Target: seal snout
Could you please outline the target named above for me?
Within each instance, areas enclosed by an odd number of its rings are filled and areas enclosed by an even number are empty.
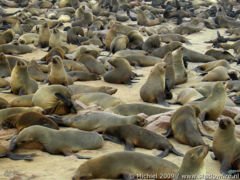
[[[222,129],[226,129],[227,127],[226,122],[225,124],[226,120],[221,120],[219,123],[219,127]]]

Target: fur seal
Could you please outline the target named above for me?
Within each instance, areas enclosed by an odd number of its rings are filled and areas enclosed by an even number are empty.
[[[34,111],[28,111],[30,112],[25,112],[16,114],[8,117],[1,123],[2,128],[6,129],[9,128],[17,128],[18,132],[22,131],[23,129],[33,125],[39,125],[55,129],[59,129],[57,124],[54,121],[42,114]]]
[[[121,104],[114,107],[108,109],[107,111],[113,112],[113,113],[122,115],[127,116],[136,115],[142,113],[143,113],[149,116],[152,115],[158,114],[166,112],[173,110],[172,109],[156,105],[157,104],[145,103],[130,103],[128,104]]]
[[[115,142],[115,138],[121,142],[125,143],[125,150],[132,150],[135,148],[133,147],[138,147],[148,149],[154,149],[163,150],[163,152],[157,156],[162,158],[166,157],[169,153],[170,152],[174,153],[174,154],[179,156],[183,156],[183,154],[178,152],[173,146],[166,138],[161,135],[157,134],[153,132],[138,126],[134,125],[115,125],[113,126],[108,128],[104,131],[103,136],[104,140],[109,140]]]
[[[93,21],[93,14],[90,12],[85,10],[85,6],[83,6],[79,7],[75,12],[75,15],[76,21],[72,22],[72,27],[78,26],[85,27],[89,26]]]
[[[165,88],[167,92],[174,88],[175,84],[175,73],[173,65],[173,57],[172,52],[169,52],[169,54],[168,52],[164,58],[164,62],[166,63],[165,78],[165,86],[166,86]]]
[[[50,73],[48,77],[49,84],[61,84],[65,86],[73,84],[73,80],[72,80],[71,76],[68,75],[64,68],[64,66],[62,60],[60,56],[53,56],[52,58],[51,69]]]
[[[106,93],[111,95],[116,93],[117,91],[117,89],[115,88],[105,86],[95,87],[90,86],[86,85],[72,85],[68,86],[71,90],[73,92],[73,96],[74,95],[81,93],[99,92]]]
[[[173,67],[175,76],[174,81],[175,81],[175,85],[186,83],[188,79],[188,75],[184,65],[183,58],[183,47],[182,47],[178,49],[173,53]]]
[[[31,44],[37,42],[39,38],[39,35],[35,33],[27,33],[22,35],[18,38],[18,42],[21,44]]]
[[[196,27],[189,25],[182,25],[184,24],[180,25],[173,29],[173,33],[179,34],[182,35],[189,34],[187,35],[191,34],[196,33],[201,31],[203,29],[200,27]]]
[[[84,114],[80,115],[78,115],[68,118],[64,118],[55,120],[55,121],[58,125],[62,125],[77,128],[81,130],[102,132],[106,130],[106,128],[113,126],[120,125],[131,124],[135,124],[142,127],[143,126],[147,125],[147,121],[142,117],[137,115],[129,116],[123,116],[108,112],[103,112],[99,111],[101,112],[88,112]]]
[[[53,48],[49,51],[47,55],[45,55],[42,59],[41,57],[41,61],[47,61],[45,62],[50,63],[52,59],[53,56],[58,56],[62,58],[66,57],[65,56],[65,52],[66,53],[64,49],[61,47],[56,47],[54,48]]]
[[[225,106],[227,96],[226,95],[226,87],[220,82],[218,82],[214,84],[212,88],[211,93],[205,100],[198,102],[192,102],[191,104],[198,107],[201,111],[201,113],[205,113],[205,119],[210,120],[216,120],[222,113]]]
[[[35,111],[40,113],[44,110],[42,108],[38,107],[13,107],[9,108],[0,110],[0,124],[1,124],[3,120],[10,116],[20,113],[31,111]]]
[[[6,56],[2,53],[0,53],[0,77],[2,78],[7,77],[11,75],[11,71],[9,63]]]
[[[143,37],[140,33],[139,31],[135,30],[132,31],[127,34],[129,40],[128,47],[131,49],[142,49],[142,47],[144,40],[143,42]]]
[[[201,145],[205,145],[201,135],[202,134],[200,130],[198,125],[197,118],[199,115],[200,111],[197,107],[189,105],[185,105],[185,106],[178,108],[174,113],[171,118],[170,123],[171,126],[166,133],[166,137],[173,135],[176,140],[183,144],[186,144],[194,147],[197,146]]]
[[[123,57],[127,60],[128,60],[129,63],[134,66],[146,67],[149,66],[154,66],[155,64],[163,62],[164,61],[160,58],[148,55],[147,56],[143,55],[136,55],[132,54],[134,55],[127,55]]]
[[[15,34],[13,30],[11,29],[9,29],[0,34],[0,45],[3,44],[5,44],[11,42],[13,39]]]
[[[229,61],[223,60],[216,60],[218,61],[214,61],[202,64],[198,66],[197,66],[196,70],[200,69],[198,70],[202,71],[206,71],[206,72],[210,71],[216,67],[221,66],[225,67],[225,68],[229,69],[231,68],[229,63],[227,62]]]
[[[226,87],[232,91],[236,91],[236,92],[240,91],[240,80],[231,80],[227,82],[227,86]]]
[[[159,57],[160,58],[164,58],[165,55],[169,52],[171,52],[175,50],[181,46],[182,46],[182,43],[177,41],[174,41],[170,42],[170,43],[163,46],[159,48],[153,50],[151,54],[153,56]]]
[[[76,27],[73,27],[67,31],[67,42],[72,44],[81,45],[81,43],[89,39],[86,37],[84,37],[84,32],[83,28],[79,26],[74,26]],[[81,37],[78,36],[81,35]]]
[[[206,168],[204,159],[205,159],[207,155],[209,150],[209,146],[205,145],[201,145],[188,150],[184,156],[182,163],[177,174],[178,174],[177,177],[173,180],[185,180],[187,176],[191,177],[191,175],[198,178],[192,178],[194,179],[205,179],[204,175],[206,175]],[[202,177],[204,178],[199,178]]]
[[[184,88],[177,96],[177,100],[176,102],[181,104],[183,105],[196,100],[205,97],[195,89],[193,88]]]
[[[228,76],[228,72],[226,68],[222,66],[217,66],[219,67],[216,67],[210,71],[203,77],[202,81],[226,81],[230,79],[229,74]]]
[[[31,78],[37,81],[44,82],[42,81],[47,81],[48,76],[47,73],[42,72],[42,69],[40,65],[34,60],[33,60],[29,63],[28,64],[28,72]]]
[[[164,63],[159,63],[155,65],[153,69],[151,70],[150,75],[149,75],[147,80],[140,90],[140,95],[143,101],[145,102],[156,103],[167,106],[167,104],[165,101],[165,100],[168,96],[168,92],[166,92],[165,83],[166,64],[166,63],[162,62]]]
[[[211,49],[207,51],[206,52],[205,54],[209,56],[211,56],[218,60],[219,60],[223,59],[231,62],[235,61],[235,57],[233,55],[227,51],[215,50],[216,49]]]
[[[33,106],[37,106],[43,108],[45,114],[53,114],[64,115],[71,112],[75,112],[76,114],[76,110],[71,100],[71,97],[72,95],[67,87],[60,85],[51,85],[49,86],[45,86],[38,89],[34,95],[32,99],[32,102]],[[42,100],[45,99],[45,101]]]
[[[93,92],[91,93],[81,93],[73,96],[72,99],[77,100],[87,105],[91,105],[95,104],[105,109],[116,106],[123,103],[120,99],[112,96],[108,94],[100,92]]]
[[[221,165],[220,170],[222,174],[233,174],[236,169],[238,173],[239,172],[240,166],[239,158],[240,158],[239,152],[240,148],[240,143],[235,134],[235,125],[234,121],[229,118],[227,118],[220,120],[219,125],[219,126],[213,137],[213,151],[215,158],[221,162]]]
[[[90,150],[98,149],[102,147],[103,145],[103,140],[101,136],[97,133],[95,132],[90,132],[73,129],[65,130],[57,130],[37,125],[36,125],[25,128],[19,134],[11,140],[10,147],[11,151],[15,150],[18,147],[26,143],[36,142],[41,144],[43,149],[50,153],[51,154],[57,154],[70,155],[77,151],[85,149]],[[76,155],[76,157],[80,158],[84,158],[84,157]]]
[[[3,88],[10,87],[10,83],[6,80],[2,78],[0,78],[0,88]]]
[[[122,84],[131,84],[131,79],[134,78],[134,73],[132,71],[131,67],[129,63],[126,59],[122,58],[113,58],[115,59],[111,59],[108,61],[114,68],[113,70],[105,73],[103,77],[104,77],[104,81],[111,83]]]
[[[35,48],[25,45],[21,44],[21,45],[17,43],[19,42],[12,42],[14,43],[4,44],[0,45],[0,52],[2,52],[6,54],[22,54],[31,53]]]
[[[5,157],[9,158],[13,160],[25,160],[30,161],[34,160],[30,157],[34,156],[34,154],[24,154],[26,155],[22,154],[24,155],[16,154],[11,152],[6,148],[2,145],[0,143],[0,158],[4,158]]]
[[[154,179],[173,179],[173,177],[163,177],[164,174],[173,174],[174,177],[177,172],[179,168],[174,164],[166,160],[152,156],[141,153],[135,152],[116,152],[105,155],[89,160],[84,163],[80,165],[72,179],[74,180],[87,179],[101,178],[114,179],[131,176],[132,177],[137,178],[137,174],[156,174],[157,177],[154,177]],[[105,170],[108,169],[108,171]]]
[[[13,70],[12,69],[10,85],[11,86],[11,90],[14,94],[23,95],[32,94],[36,92],[38,88],[38,86],[37,82],[30,77],[28,72],[26,62],[22,61],[18,61],[15,66]]]
[[[161,42],[169,43],[173,41],[178,41],[182,43],[184,43],[191,44],[187,38],[181,35],[177,34],[163,34],[159,35],[159,37]]]
[[[160,25],[163,21],[164,23],[164,18],[160,16],[160,17],[153,19],[148,18],[145,14],[144,11],[140,10],[142,9],[138,9],[136,10],[137,14],[137,24],[143,26],[151,26]]]
[[[20,96],[15,98],[11,101],[10,102],[11,107],[31,107],[32,105],[32,100],[33,94],[29,94],[31,95],[26,95]]]
[[[93,73],[78,71],[70,71],[72,72],[68,72],[68,74],[72,79],[74,81],[88,81],[95,80],[99,80],[102,78],[98,75]]]
[[[89,73],[89,71],[85,66],[84,64],[77,62],[76,62],[72,60],[62,60],[65,68],[66,69],[70,71],[80,71],[84,72]]]
[[[41,48],[45,48],[49,46],[49,42],[51,34],[51,32],[50,31],[47,23],[45,23],[41,25],[39,29],[39,35],[38,44]]]
[[[142,46],[142,49],[148,52],[152,52],[153,50],[160,47],[161,46],[161,42],[159,36],[160,35],[152,35],[149,37],[148,38],[146,41],[145,40]]]
[[[114,54],[115,52],[126,49],[129,42],[128,36],[124,35],[120,35],[116,37],[111,41],[110,50],[109,56],[112,52]]]
[[[187,61],[191,62],[195,63],[193,62],[203,63],[215,61],[217,60],[213,57],[208,55],[202,54],[198,52],[185,48],[183,48],[183,57],[186,57]]]

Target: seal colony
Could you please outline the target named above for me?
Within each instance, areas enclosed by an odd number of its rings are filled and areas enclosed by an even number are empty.
[[[82,179],[109,178],[136,179],[140,173],[153,175],[152,179],[186,179],[182,176],[189,175],[203,176],[210,174],[239,175],[240,168],[239,143],[239,120],[240,88],[239,47],[240,3],[236,0],[122,0],[43,0],[1,0],[0,5],[0,154],[2,164],[0,178],[22,179],[35,177],[41,179]],[[34,160],[28,164],[23,161],[16,163],[12,160]],[[217,162],[209,158],[210,154],[214,154]],[[37,153],[36,157],[29,153]],[[9,172],[10,167],[15,173]],[[22,172],[24,166],[27,171]],[[50,173],[45,168],[50,169]]]

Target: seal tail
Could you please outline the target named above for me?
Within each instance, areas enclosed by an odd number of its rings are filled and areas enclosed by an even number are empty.
[[[8,156],[10,159],[15,160],[22,160],[31,161],[34,159],[30,158],[36,155],[34,154],[25,154],[21,155],[19,154],[9,153]]]
[[[179,152],[173,147],[170,151],[174,154],[178,156],[184,157],[183,156],[185,155],[183,154],[180,152]]]

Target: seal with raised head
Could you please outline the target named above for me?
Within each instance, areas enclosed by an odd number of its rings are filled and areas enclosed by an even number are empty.
[[[36,92],[38,88],[38,85],[36,81],[32,79],[29,75],[27,66],[26,62],[22,61],[17,61],[17,62],[13,70],[12,69],[10,85],[11,86],[11,90],[14,94],[23,95],[32,94]]]
[[[178,170],[177,166],[169,161],[156,157],[136,152],[115,152],[98,157],[87,161],[80,165],[72,179],[74,180],[87,179],[101,178],[112,179],[116,179],[124,177],[132,177],[137,178],[137,174],[147,174],[152,175],[157,174],[152,178],[157,179],[173,179]],[[163,177],[163,174],[170,174],[174,177]]]
[[[70,91],[67,87],[60,85],[52,85],[48,86],[44,86],[38,89],[36,93],[34,95],[32,99],[32,102],[33,106],[37,106],[43,108],[45,114],[54,114],[63,115],[72,112],[76,113],[76,110],[71,100],[71,97],[72,95]],[[44,102],[43,100],[44,98]]]
[[[71,155],[75,152],[77,152],[84,149],[88,150],[92,150],[101,148],[103,145],[103,139],[98,133],[94,132],[83,131],[74,129],[62,130],[57,130],[37,125],[36,125],[25,128],[18,135],[13,138],[12,139],[10,145],[10,150],[12,151],[19,147],[21,148],[21,145],[34,142],[38,143],[42,146],[41,148],[52,154],[56,154]],[[87,157],[79,156],[75,154],[76,157],[85,159],[89,159],[91,157]]]
[[[137,23],[138,25],[147,26],[151,26],[160,25],[163,21],[164,23],[164,18],[160,16],[160,17],[153,19],[148,18],[144,12],[145,11],[140,10],[142,9],[138,9],[136,10],[137,14]]]
[[[41,48],[45,48],[49,46],[49,41],[51,34],[51,32],[50,31],[47,23],[45,23],[41,25],[39,29],[39,35],[38,44]]]
[[[191,177],[191,174],[192,176],[197,178],[192,178],[195,179],[203,180],[205,179],[204,175],[206,175],[206,170],[205,161],[204,161],[207,155],[209,150],[209,146],[207,145],[201,145],[188,150],[184,156],[183,160],[176,177],[174,180],[185,180],[187,175],[188,176]],[[201,177],[203,178],[200,178]]]
[[[163,150],[163,152],[156,156],[163,158],[165,157],[171,152],[179,156],[183,156],[183,154],[177,151],[173,146],[166,138],[161,135],[157,134],[156,133],[143,128],[135,125],[131,125],[127,124],[129,125],[115,125],[106,129],[103,133],[103,137],[105,140],[109,140],[115,142],[123,142],[125,145],[125,150],[134,150],[134,147],[138,147],[148,149],[154,149]]]
[[[99,111],[101,112],[88,112],[84,114],[74,116],[69,118],[65,118],[53,120],[59,125],[62,125],[77,128],[82,130],[91,131],[103,132],[104,131],[109,127],[118,125],[131,124],[135,124],[139,126],[144,126],[148,123],[147,122],[144,118],[139,115],[125,116],[119,115],[112,113]]]
[[[160,58],[164,58],[167,53],[170,52],[174,51],[175,50],[181,46],[182,46],[182,43],[177,41],[174,41],[170,42],[170,43],[158,48],[154,49],[151,54],[153,56],[159,57]]]
[[[10,116],[4,120],[1,124],[2,128],[6,129],[9,128],[17,128],[18,132],[22,131],[25,128],[30,127],[28,126],[39,125],[44,126],[49,128],[58,129],[59,129],[57,124],[52,120],[46,116],[40,113],[33,111],[28,111],[30,112],[26,112],[20,113]]]
[[[164,63],[159,63],[155,65],[153,69],[152,69],[148,78],[144,85],[141,87],[140,91],[140,95],[143,101],[145,102],[156,103],[167,106],[167,104],[165,101],[165,99],[169,97],[170,92],[166,92],[165,83],[166,64],[166,63],[162,62]]]
[[[11,75],[11,71],[9,63],[7,57],[2,53],[0,53],[0,78],[2,78],[7,77]]]
[[[219,125],[219,126],[213,137],[213,152],[215,157],[214,158],[220,161],[221,165],[220,170],[222,174],[233,174],[236,170],[239,174],[240,166],[240,153],[239,155],[240,147],[240,142],[237,138],[235,134],[235,124],[233,120],[229,118],[227,118],[220,120]]]
[[[112,53],[113,54],[118,51],[126,49],[129,42],[128,36],[124,35],[120,35],[116,37],[111,41],[111,42],[109,55],[108,56]]]

